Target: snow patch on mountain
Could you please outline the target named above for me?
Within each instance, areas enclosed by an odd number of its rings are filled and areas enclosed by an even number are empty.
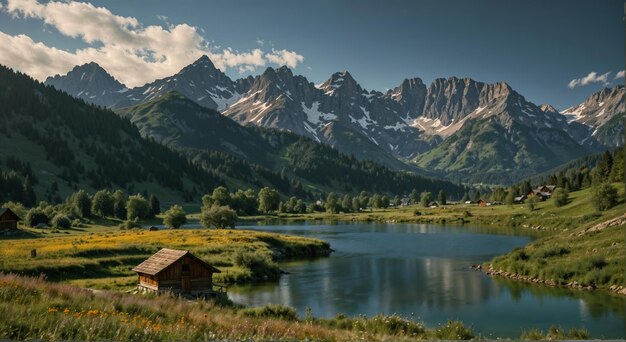
[[[320,103],[318,102],[313,102],[310,109],[303,103],[301,103],[303,112],[305,113],[309,122],[318,126],[322,120],[327,121],[331,121],[337,119],[336,115],[319,111],[319,107]]]

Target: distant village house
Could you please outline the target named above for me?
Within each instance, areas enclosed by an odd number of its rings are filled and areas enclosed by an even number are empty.
[[[159,293],[164,292],[170,292],[194,296],[213,296],[221,293],[225,293],[226,288],[225,286],[213,283],[213,273],[221,273],[218,269],[206,263],[186,250],[176,250],[163,248],[133,269],[138,275],[138,289],[142,291],[146,291]]]
[[[18,221],[21,221],[21,218],[10,209],[8,208],[0,208],[0,232],[7,232],[14,231],[18,229]]]
[[[556,188],[556,185],[543,185],[531,190],[526,194],[527,198],[531,198],[534,197],[538,199],[540,201],[544,201],[550,198],[553,192]]]

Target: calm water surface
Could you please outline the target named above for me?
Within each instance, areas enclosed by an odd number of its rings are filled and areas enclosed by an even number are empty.
[[[480,272],[470,270],[470,265],[484,262],[531,241],[530,237],[513,235],[515,231],[507,231],[508,235],[494,234],[494,230],[467,227],[415,224],[390,224],[357,223],[353,224],[300,224],[240,227],[245,228],[319,238],[329,242],[334,250],[330,257],[306,261],[280,263],[281,268],[291,273],[283,276],[278,282],[229,287],[229,298],[244,305],[257,306],[273,303],[293,306],[301,316],[308,306],[316,317],[332,317],[339,313],[350,315],[398,314],[422,321],[430,327],[454,318],[462,321],[486,337],[518,337],[523,330],[537,328],[545,330],[552,324],[564,327],[585,327],[594,337],[621,338],[626,337],[626,300],[610,295],[536,286],[499,279],[493,279]]]

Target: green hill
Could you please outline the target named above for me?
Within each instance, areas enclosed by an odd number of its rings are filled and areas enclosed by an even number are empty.
[[[112,112],[86,103],[35,81],[23,74],[16,73],[0,65],[0,157],[0,165],[6,180],[12,174],[20,179],[28,178],[40,200],[58,201],[76,189],[122,188],[131,193],[145,190],[161,197],[176,200],[192,199],[200,189],[210,189],[225,182],[217,173],[195,166],[183,156],[151,140],[143,139],[135,127],[127,120],[119,117]],[[5,182],[1,182],[0,186],[11,187]],[[21,198],[5,198],[2,200],[18,200]]]

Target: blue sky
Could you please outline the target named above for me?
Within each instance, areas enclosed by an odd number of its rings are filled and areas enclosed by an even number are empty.
[[[128,59],[119,56],[115,34],[98,39],[99,32],[89,31],[90,15],[101,15],[96,10],[84,12],[78,7],[67,10],[42,9],[47,2],[31,0],[0,0],[2,4],[0,16],[0,43],[9,51],[20,51],[22,59],[6,54],[0,61],[41,79],[45,73],[63,72],[72,65],[92,57],[118,78],[131,84],[170,74],[192,60],[203,49],[213,51],[228,75],[234,78],[261,72],[267,67],[289,62],[296,73],[304,75],[315,83],[323,82],[334,71],[348,70],[364,88],[382,90],[397,86],[404,78],[421,77],[428,85],[434,78],[454,76],[468,77],[487,82],[505,81],[530,100],[538,104],[548,102],[561,109],[580,102],[602,87],[624,82],[614,78],[624,68],[624,45],[623,0],[563,1],[443,0],[435,1],[338,1],[260,1],[256,0],[182,1],[89,1],[90,6],[107,8],[102,15],[136,19],[136,25],[128,30],[140,31],[150,26],[161,27],[165,35],[178,25],[195,28],[197,33],[181,35],[189,42],[174,49],[156,47],[159,56],[167,56],[169,63],[144,65],[138,56]],[[598,73],[573,87],[568,87],[571,81],[586,77],[592,72]],[[177,36],[170,34],[163,44],[172,46]],[[202,39],[200,50],[190,46],[198,36]],[[82,38],[82,28],[92,40]],[[230,48],[231,54],[223,55],[224,48]],[[104,19],[101,28],[112,23]],[[153,37],[144,31],[139,37]],[[78,11],[76,16],[70,15],[73,9]],[[254,49],[260,50],[256,56],[252,56]],[[126,39],[123,31],[119,39]],[[187,49],[185,55],[177,52]]]

